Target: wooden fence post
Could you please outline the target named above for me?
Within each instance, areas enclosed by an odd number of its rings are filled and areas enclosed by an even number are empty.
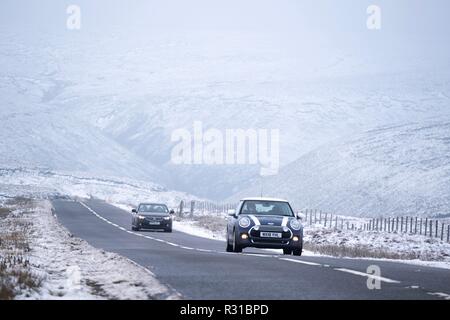
[[[450,242],[450,223],[447,227],[447,242]]]
[[[438,220],[435,220],[435,236],[437,239],[438,235]]]
[[[183,217],[183,211],[184,203],[183,199],[180,203],[179,209],[180,211],[180,217]]]
[[[416,215],[414,222],[415,220],[414,225],[414,234],[417,234],[417,219],[418,219]]]
[[[441,241],[443,241],[444,233],[444,223],[441,223]]]
[[[190,214],[191,219],[194,215],[195,206],[195,202],[193,199],[191,202],[190,213]]]
[[[430,224],[429,229],[430,227],[430,237],[432,237],[432,220],[430,220]]]
[[[324,227],[328,226],[327,225],[327,221],[328,213],[325,213],[324,222]]]
[[[403,215],[401,218],[400,232],[403,233]]]
[[[424,233],[425,237],[427,234],[428,220],[428,218],[425,219]]]
[[[408,233],[408,219],[410,218],[406,217],[405,218],[405,233]]]
[[[315,209],[314,214],[314,224],[316,224],[317,220],[317,209]]]
[[[422,235],[422,218],[420,218],[419,233],[419,235]]]
[[[338,218],[336,214],[335,221],[335,227],[337,230],[338,224]]]

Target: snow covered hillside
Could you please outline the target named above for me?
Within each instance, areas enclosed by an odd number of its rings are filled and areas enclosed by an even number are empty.
[[[166,203],[173,207],[178,206],[181,200],[187,201],[199,199],[188,194],[169,190],[157,184],[138,180],[133,180],[122,177],[99,176],[93,177],[89,174],[81,172],[61,172],[37,169],[15,168],[0,168],[0,197],[7,197],[24,196],[30,198],[38,198],[59,197],[64,196],[86,198],[94,197],[103,200],[121,204],[131,204],[135,205],[140,202],[146,202],[150,201]]]
[[[264,193],[289,199],[298,208],[317,208],[340,214],[367,216],[407,215],[432,215],[448,213],[450,206],[450,121],[425,121],[415,124],[382,127],[335,141],[311,152],[282,169],[279,175],[263,180]],[[255,181],[252,187],[236,195],[233,199],[248,195],[259,194],[261,182]]]
[[[285,165],[334,139],[383,125],[416,121],[429,118],[450,118],[448,73],[444,72],[415,74],[408,70],[382,74],[370,74],[371,70],[360,71],[357,66],[366,62],[360,57],[339,59],[339,67],[320,72],[322,79],[311,76],[311,68],[295,60],[294,53],[280,53],[271,47],[271,41],[254,35],[216,39],[213,33],[195,37],[189,35],[166,36],[162,35],[141,39],[138,44],[132,40],[125,41],[124,33],[109,38],[99,35],[100,45],[96,36],[74,36],[75,47],[57,36],[41,39],[45,44],[5,36],[1,48],[7,54],[0,57],[1,63],[7,67],[2,70],[1,93],[2,97],[0,139],[1,165],[11,167],[35,167],[54,170],[91,172],[95,175],[112,175],[151,181],[201,196],[222,199],[248,186],[248,180],[258,174],[259,166],[241,166],[173,165],[169,159],[173,145],[170,141],[172,130],[180,128],[192,130],[193,121],[202,121],[204,129],[253,128],[280,129],[280,161]],[[329,56],[314,62],[317,69],[337,58]],[[243,44],[250,41],[259,45],[249,48]],[[359,70],[353,75],[348,75],[349,70]],[[90,52],[88,57],[81,52]],[[288,69],[293,64],[298,68]]]
[[[321,194],[300,196],[297,191],[305,188],[302,182],[286,176],[293,166],[320,171],[321,165],[308,163],[311,155],[349,137],[359,137],[358,144],[370,147],[373,129],[414,124],[425,127],[430,119],[450,120],[450,63],[445,19],[429,19],[446,13],[437,6],[416,7],[434,13],[411,21],[416,9],[385,3],[389,13],[403,18],[394,20],[377,32],[367,30],[365,22],[366,8],[349,4],[329,7],[289,1],[274,6],[253,1],[241,5],[239,12],[226,2],[211,7],[203,3],[201,13],[193,13],[191,5],[180,3],[183,13],[143,1],[137,1],[125,11],[120,5],[94,3],[82,0],[83,22],[80,30],[68,31],[63,22],[65,7],[28,5],[25,10],[12,3],[4,4],[0,49],[0,168],[59,172],[98,179],[105,176],[120,180],[137,180],[215,200],[222,200],[237,193],[259,194],[259,165],[175,165],[171,163],[171,134],[175,129],[184,128],[191,131],[194,121],[200,121],[205,129],[280,129],[280,161],[283,168],[280,176],[267,179],[278,184],[263,187],[267,191],[291,196],[306,206],[322,206],[326,210],[347,210],[352,214],[380,214],[397,210],[428,212],[445,209],[446,203],[438,193],[445,170],[446,154],[436,149],[433,156],[444,165],[433,169],[435,180],[427,182],[432,191],[423,191],[419,186],[405,190],[385,183],[367,202],[364,197],[371,181],[379,181],[379,168],[360,175],[364,183],[344,185],[348,190],[344,193],[336,178],[334,183],[320,181],[320,188],[311,183],[311,190],[330,193],[325,201]],[[418,142],[416,155],[426,153],[426,130],[416,130],[413,143]],[[375,200],[383,193],[396,195],[400,202],[388,201],[375,211]],[[390,163],[389,152],[379,151],[372,163]],[[346,153],[347,142],[333,148],[335,154]],[[382,134],[380,144],[388,146],[392,139]],[[409,155],[397,154],[399,163],[410,161]],[[201,19],[185,19],[185,11]],[[323,176],[327,173],[310,171],[311,175]],[[410,32],[409,24],[413,24],[418,32]],[[351,200],[338,198],[353,193]],[[14,185],[9,178],[4,184]],[[399,176],[395,171],[387,176]],[[423,166],[434,166],[433,161]]]

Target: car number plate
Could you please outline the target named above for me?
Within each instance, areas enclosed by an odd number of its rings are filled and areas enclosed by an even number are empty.
[[[260,235],[261,237],[274,238],[281,238],[282,236],[282,234],[281,233],[271,232],[261,232]]]
[[[160,223],[156,221],[149,221],[148,224],[151,225],[160,225]]]

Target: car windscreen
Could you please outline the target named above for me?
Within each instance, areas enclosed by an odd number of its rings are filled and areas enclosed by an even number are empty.
[[[266,215],[289,216],[295,216],[290,206],[287,202],[274,201],[252,200],[244,201],[240,214]]]
[[[141,212],[162,213],[168,213],[169,211],[166,205],[160,204],[141,204],[139,207],[138,211]]]

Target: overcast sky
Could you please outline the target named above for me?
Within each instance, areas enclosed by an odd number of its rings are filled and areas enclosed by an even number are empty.
[[[137,25],[146,28],[204,28],[273,30],[296,33],[303,31],[320,31],[325,33],[356,32],[365,32],[366,8],[373,3],[381,7],[383,15],[383,29],[390,33],[417,34],[432,36],[442,36],[449,31],[450,22],[448,18],[450,2],[446,0],[432,0],[428,1],[418,0],[342,0],[338,1],[330,0],[181,0],[136,0],[132,1],[116,0],[61,1],[47,0],[2,0],[0,6],[1,10],[0,14],[2,27],[8,26],[14,28],[30,27],[35,30],[43,30],[64,28],[66,16],[65,10],[70,3],[81,6],[85,28],[103,28],[112,27],[129,28]]]
[[[68,5],[75,4],[81,8],[82,28],[76,34],[94,39],[107,38],[113,33],[119,32],[128,39],[134,39],[138,44],[141,39],[162,35],[166,33],[177,34],[185,33],[192,37],[208,32],[224,37],[224,46],[228,34],[240,34],[244,37],[253,34],[265,35],[277,46],[296,55],[323,56],[323,51],[331,50],[330,55],[344,55],[351,52],[355,56],[372,55],[383,56],[384,61],[393,61],[398,60],[397,64],[414,60],[414,64],[427,60],[437,65],[446,63],[450,52],[450,45],[448,39],[450,32],[450,0],[338,0],[163,0],[139,0],[129,1],[109,0],[65,1],[43,0],[2,0],[0,4],[0,29],[33,39],[37,35],[41,38],[62,35],[62,41],[70,41],[73,34],[66,27]],[[377,4],[381,9],[381,30],[368,30],[366,26],[367,14],[367,6]],[[380,68],[392,69],[392,65],[380,62]],[[258,45],[257,40],[247,42],[242,44],[249,46]]]

